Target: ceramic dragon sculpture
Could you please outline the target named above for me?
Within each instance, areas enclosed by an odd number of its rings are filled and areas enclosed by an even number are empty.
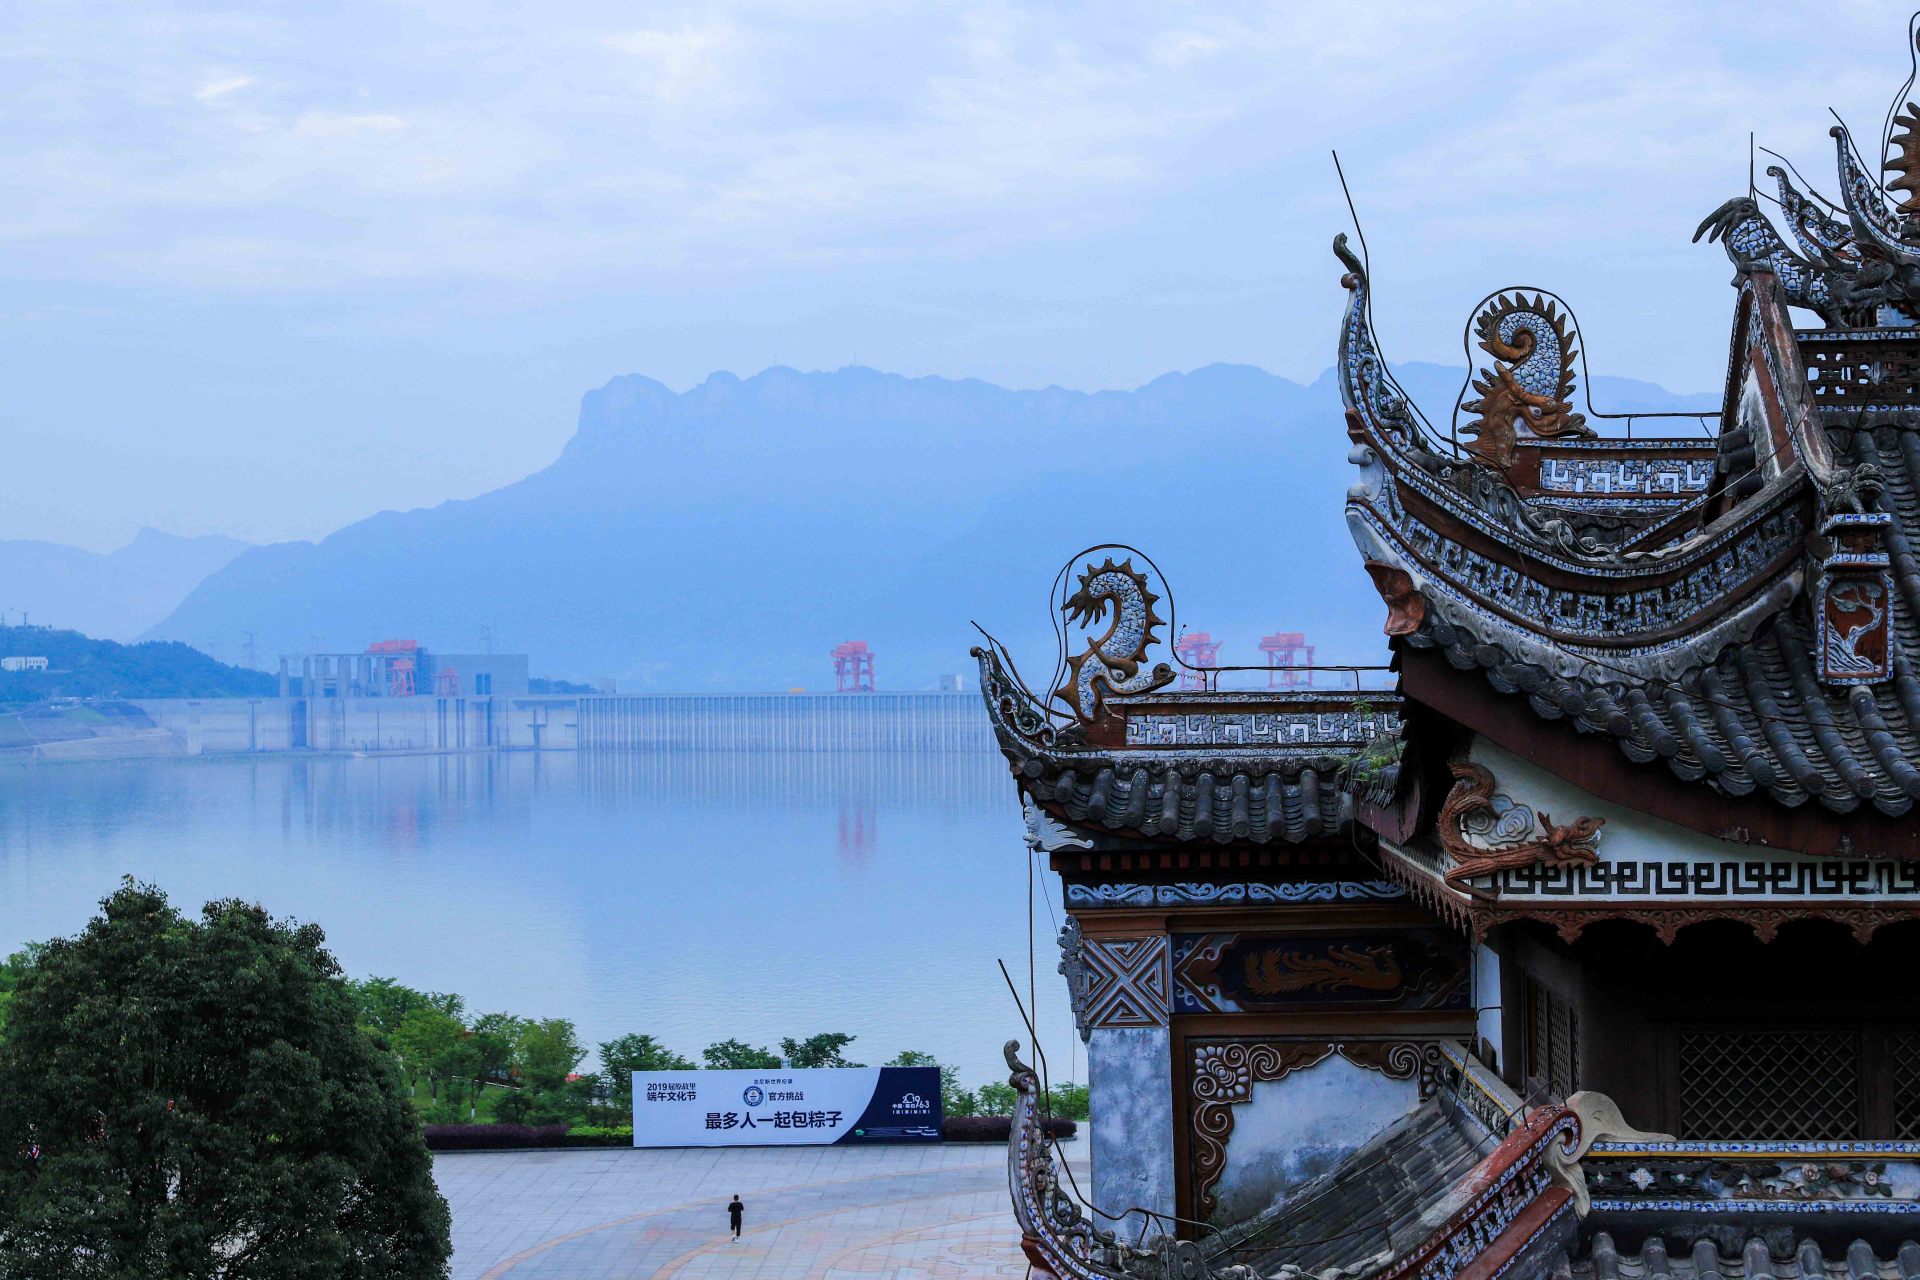
[[[1738,272],[1769,271],[1778,279],[1788,303],[1816,312],[1828,326],[1842,323],[1842,307],[1836,296],[1840,275],[1823,257],[1811,261],[1795,252],[1775,230],[1751,196],[1731,198],[1703,220],[1692,238],[1697,244],[1704,235],[1709,242],[1720,241]]]
[[[1482,309],[1474,322],[1480,348],[1493,357],[1493,368],[1481,369],[1471,387],[1478,397],[1461,403],[1461,410],[1479,416],[1462,428],[1467,452],[1504,471],[1513,462],[1516,443],[1522,432],[1529,436],[1592,438],[1595,434],[1572,408],[1576,343],[1568,328],[1568,315],[1539,293],[1530,300],[1517,292],[1511,299],[1503,293]]]
[[[1103,634],[1089,640],[1085,651],[1069,659],[1067,677],[1051,696],[1069,706],[1080,721],[1095,720],[1105,697],[1150,692],[1173,682],[1174,670],[1164,662],[1144,670],[1146,654],[1155,641],[1154,628],[1166,622],[1153,609],[1160,598],[1149,590],[1146,575],[1133,567],[1131,558],[1116,565],[1109,556],[1101,566],[1088,565],[1080,577],[1078,589],[1066,600],[1063,612],[1068,624],[1090,626],[1106,618],[1109,622]]]
[[[1475,877],[1541,863],[1556,867],[1593,864],[1599,856],[1593,846],[1606,819],[1584,816],[1565,826],[1555,826],[1547,814],[1539,814],[1540,835],[1535,833],[1532,810],[1512,804],[1503,810],[1496,803],[1494,776],[1485,766],[1465,760],[1452,762],[1451,769],[1456,782],[1442,806],[1437,821],[1438,839],[1456,864],[1443,878],[1450,887],[1472,891],[1466,882]],[[1499,842],[1488,848],[1471,842],[1466,834],[1477,829],[1490,834]]]
[[[1701,222],[1692,239],[1720,242],[1738,271],[1768,271],[1777,278],[1790,304],[1815,312],[1828,327],[1854,328],[1879,326],[1888,310],[1908,321],[1920,319],[1920,107],[1910,102],[1893,116],[1882,171],[1899,175],[1883,183],[1865,172],[1845,126],[1833,126],[1841,203],[1799,192],[1780,165],[1765,170],[1774,181],[1783,220],[1797,247],[1790,246],[1775,229],[1751,194],[1728,200]]]

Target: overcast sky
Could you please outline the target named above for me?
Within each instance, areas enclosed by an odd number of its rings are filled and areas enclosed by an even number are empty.
[[[367,513],[473,495],[537,470],[568,438],[582,391],[632,371],[684,388],[717,369],[872,367],[1024,386],[1123,387],[1215,361],[1248,362],[1306,381],[1329,364],[1342,294],[1327,243],[1347,217],[1327,152],[1339,147],[1373,248],[1380,329],[1394,359],[1457,360],[1464,312],[1486,290],[1519,282],[1556,288],[1578,308],[1595,368],[1693,392],[1717,387],[1726,360],[1730,271],[1719,249],[1688,243],[1699,218],[1745,187],[1749,128],[1832,193],[1828,106],[1870,139],[1908,68],[1903,13],[1873,4],[1517,4],[841,3],[630,3],[42,4],[27,0],[0,12],[0,534],[112,547],[142,525],[263,540],[320,536]]]

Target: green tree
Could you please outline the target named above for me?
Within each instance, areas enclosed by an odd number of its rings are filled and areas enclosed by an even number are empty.
[[[427,1077],[430,1100],[438,1102],[440,1085],[454,1080],[471,1080],[479,1055],[467,1042],[467,1028],[459,1019],[438,1007],[420,1006],[407,1013],[392,1037],[392,1043],[410,1080]]]
[[[423,992],[406,986],[390,978],[374,977],[351,984],[362,1023],[388,1037],[395,1035],[408,1014],[420,1009],[432,1009],[458,1019],[464,1012],[464,1002],[460,996],[434,992]]]
[[[14,991],[34,963],[41,948],[38,944],[29,944],[26,948],[7,957],[0,964],[0,1040],[4,1040],[8,1005]]]
[[[356,1279],[443,1277],[451,1251],[448,1212],[432,1181],[430,1159],[394,1062],[362,1033],[355,1001],[317,926],[274,921],[260,908],[235,901],[210,902],[197,922],[181,916],[157,889],[127,880],[77,938],[50,942],[18,983],[0,1056],[0,1275],[244,1280],[315,1275]]]
[[[586,1050],[580,1043],[573,1023],[565,1019],[544,1019],[525,1022],[516,1046],[514,1066],[517,1072],[535,1087],[546,1089],[558,1089],[586,1056]]]
[[[765,1048],[752,1047],[739,1040],[731,1039],[709,1045],[701,1052],[706,1069],[765,1069],[778,1068],[781,1064],[780,1059]]]
[[[1012,1115],[1017,1094],[1010,1085],[1000,1082],[989,1082],[979,1086],[976,1092],[978,1107],[978,1114],[991,1116]]]
[[[1085,1121],[1090,1116],[1090,1093],[1086,1086],[1073,1084],[1071,1081],[1051,1086],[1046,1099],[1048,1110],[1053,1116]]]
[[[689,1071],[697,1069],[696,1064],[662,1045],[650,1035],[630,1034],[599,1044],[600,1075],[616,1108],[630,1111],[632,1103],[632,1073],[636,1071]]]
[[[858,1067],[864,1064],[852,1062],[844,1057],[843,1050],[856,1038],[848,1033],[831,1032],[817,1034],[802,1040],[783,1038],[781,1042],[783,1059],[788,1067],[798,1068]]]
[[[517,1046],[528,1024],[526,1019],[505,1013],[488,1013],[475,1018],[471,1030],[471,1039],[477,1054],[476,1074],[483,1081],[505,1083],[510,1078]]]

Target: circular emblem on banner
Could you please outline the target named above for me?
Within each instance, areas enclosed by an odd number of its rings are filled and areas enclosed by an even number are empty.
[[[756,1107],[762,1105],[765,1100],[765,1092],[758,1086],[748,1086],[743,1093],[743,1102],[750,1107]]]

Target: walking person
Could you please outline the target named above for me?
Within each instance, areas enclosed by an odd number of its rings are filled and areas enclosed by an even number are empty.
[[[727,1207],[733,1239],[740,1238],[744,1210],[744,1206],[739,1196],[735,1194]]]

